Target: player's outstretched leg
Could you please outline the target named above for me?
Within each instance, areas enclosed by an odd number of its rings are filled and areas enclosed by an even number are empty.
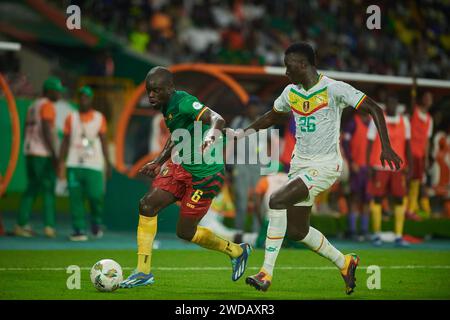
[[[343,255],[340,251],[335,248],[322,233],[309,225],[309,218],[311,210],[311,207],[290,207],[287,214],[288,218],[287,232],[289,237],[294,240],[302,242],[304,244],[313,251],[331,261],[340,271],[345,283],[345,291],[347,294],[351,294],[356,286],[356,280],[355,275],[356,269],[359,263],[359,258],[354,254]]]
[[[172,194],[166,191],[159,189],[155,189],[150,193],[148,193],[141,199],[139,209],[139,223],[137,233],[138,255],[138,262],[136,270],[133,271],[131,275],[120,284],[120,288],[131,288],[148,285],[154,283],[154,277],[151,271],[151,261],[153,245],[153,242],[157,232],[157,214],[158,210],[163,208],[172,203],[176,200]]]
[[[226,254],[230,257],[232,266],[232,280],[237,281],[244,273],[247,266],[247,261],[252,249],[250,245],[246,243],[237,244],[219,237],[209,229],[198,225],[201,218],[190,217],[181,215],[177,227],[177,235],[181,238],[196,244],[204,248],[221,252]]]
[[[356,269],[359,263],[359,258],[355,253],[344,255],[331,244],[321,232],[312,227],[309,227],[309,233],[300,241],[303,243],[316,253],[326,258],[335,264],[340,271],[345,283],[345,290],[347,294],[352,294],[356,285],[356,276],[355,278]]]
[[[257,274],[250,276],[246,278],[246,283],[258,290],[267,291],[272,281],[273,271],[277,257],[282,245],[283,240],[285,235],[287,222],[286,211],[285,209],[279,210],[269,209],[268,213],[269,219],[269,223],[265,245],[265,256],[263,266]]]

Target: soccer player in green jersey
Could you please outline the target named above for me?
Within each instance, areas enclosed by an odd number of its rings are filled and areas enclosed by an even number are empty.
[[[152,190],[144,195],[139,204],[139,223],[137,232],[138,252],[138,262],[137,269],[126,279],[121,284],[121,288],[131,288],[155,283],[151,268],[152,245],[157,231],[157,217],[160,210],[177,201],[181,201],[180,215],[177,226],[177,237],[197,244],[205,248],[222,252],[226,254],[231,258],[232,268],[232,280],[236,281],[243,275],[251,249],[250,245],[246,243],[238,244],[220,238],[207,228],[198,226],[199,221],[207,212],[215,195],[219,193],[224,181],[224,164],[207,161],[202,157],[204,152],[212,147],[215,140],[214,130],[222,132],[225,122],[221,116],[206,106],[199,102],[197,98],[183,91],[175,91],[172,74],[168,69],[161,67],[155,67],[148,73],[145,81],[148,98],[151,107],[162,112],[167,127],[173,136],[179,128],[187,130],[191,136],[191,145],[190,152],[183,149],[183,161],[178,164],[171,160],[172,149],[179,144],[173,141],[172,136],[168,140],[163,150],[158,157],[141,168],[140,173],[155,178]],[[202,132],[208,132],[204,139],[194,137],[196,123],[201,125]],[[194,161],[200,157],[201,161]]]

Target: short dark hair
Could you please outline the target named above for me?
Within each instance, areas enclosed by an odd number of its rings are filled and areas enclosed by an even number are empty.
[[[316,65],[315,56],[315,52],[313,48],[309,43],[305,42],[298,42],[291,44],[285,51],[285,55],[291,54],[292,53],[296,54],[297,53],[304,55],[307,59],[310,64],[314,66]]]

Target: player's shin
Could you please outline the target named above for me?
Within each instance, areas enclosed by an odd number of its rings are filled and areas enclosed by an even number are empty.
[[[150,217],[139,215],[139,222],[137,234],[138,252],[138,262],[137,271],[149,274],[151,269],[151,258],[153,243],[157,230],[157,216]]]
[[[239,245],[227,240],[220,238],[209,229],[201,226],[197,226],[196,232],[191,241],[192,242],[197,244],[205,248],[218,251],[225,253],[231,257],[234,258],[238,257],[242,254],[243,250]]]
[[[420,181],[418,180],[412,180],[410,183],[410,188],[408,196],[408,200],[409,206],[408,211],[412,213],[416,212],[418,208],[418,200],[420,188]]]
[[[374,234],[378,234],[381,232],[382,212],[382,206],[380,203],[374,202],[373,202],[370,207],[370,209],[372,217],[372,225]]]
[[[278,254],[281,248],[282,244],[286,231],[287,223],[287,219],[286,210],[279,210],[269,209],[268,215],[269,217],[269,223],[267,231],[267,235],[265,245],[265,254],[263,266],[261,271],[270,276],[273,276],[273,271]]]
[[[305,238],[301,242],[303,243],[315,252],[331,261],[340,269],[344,268],[345,262],[345,258],[343,254],[333,246],[321,232],[312,227],[309,227],[309,231]]]
[[[395,234],[397,238],[398,238],[402,237],[404,224],[405,216],[405,206],[402,204],[397,204],[394,209],[395,221]]]

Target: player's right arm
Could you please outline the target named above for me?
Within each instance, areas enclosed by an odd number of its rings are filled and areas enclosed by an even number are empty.
[[[253,133],[262,129],[266,129],[274,125],[279,124],[283,124],[288,120],[291,109],[288,99],[288,94],[290,90],[290,86],[287,86],[283,91],[281,95],[275,100],[273,108],[257,119],[246,128],[245,128],[243,133],[237,134],[237,137],[240,138]]]
[[[174,146],[175,145],[171,138],[171,136],[169,136],[163,149],[159,156],[153,160],[144,165],[139,171],[140,174],[146,175],[152,178],[159,174],[162,165],[171,157],[171,153]]]
[[[273,108],[257,119],[245,129],[245,131],[253,129],[253,130],[258,131],[262,129],[266,129],[276,124],[283,124],[289,117],[289,112],[281,112],[277,111]]]

